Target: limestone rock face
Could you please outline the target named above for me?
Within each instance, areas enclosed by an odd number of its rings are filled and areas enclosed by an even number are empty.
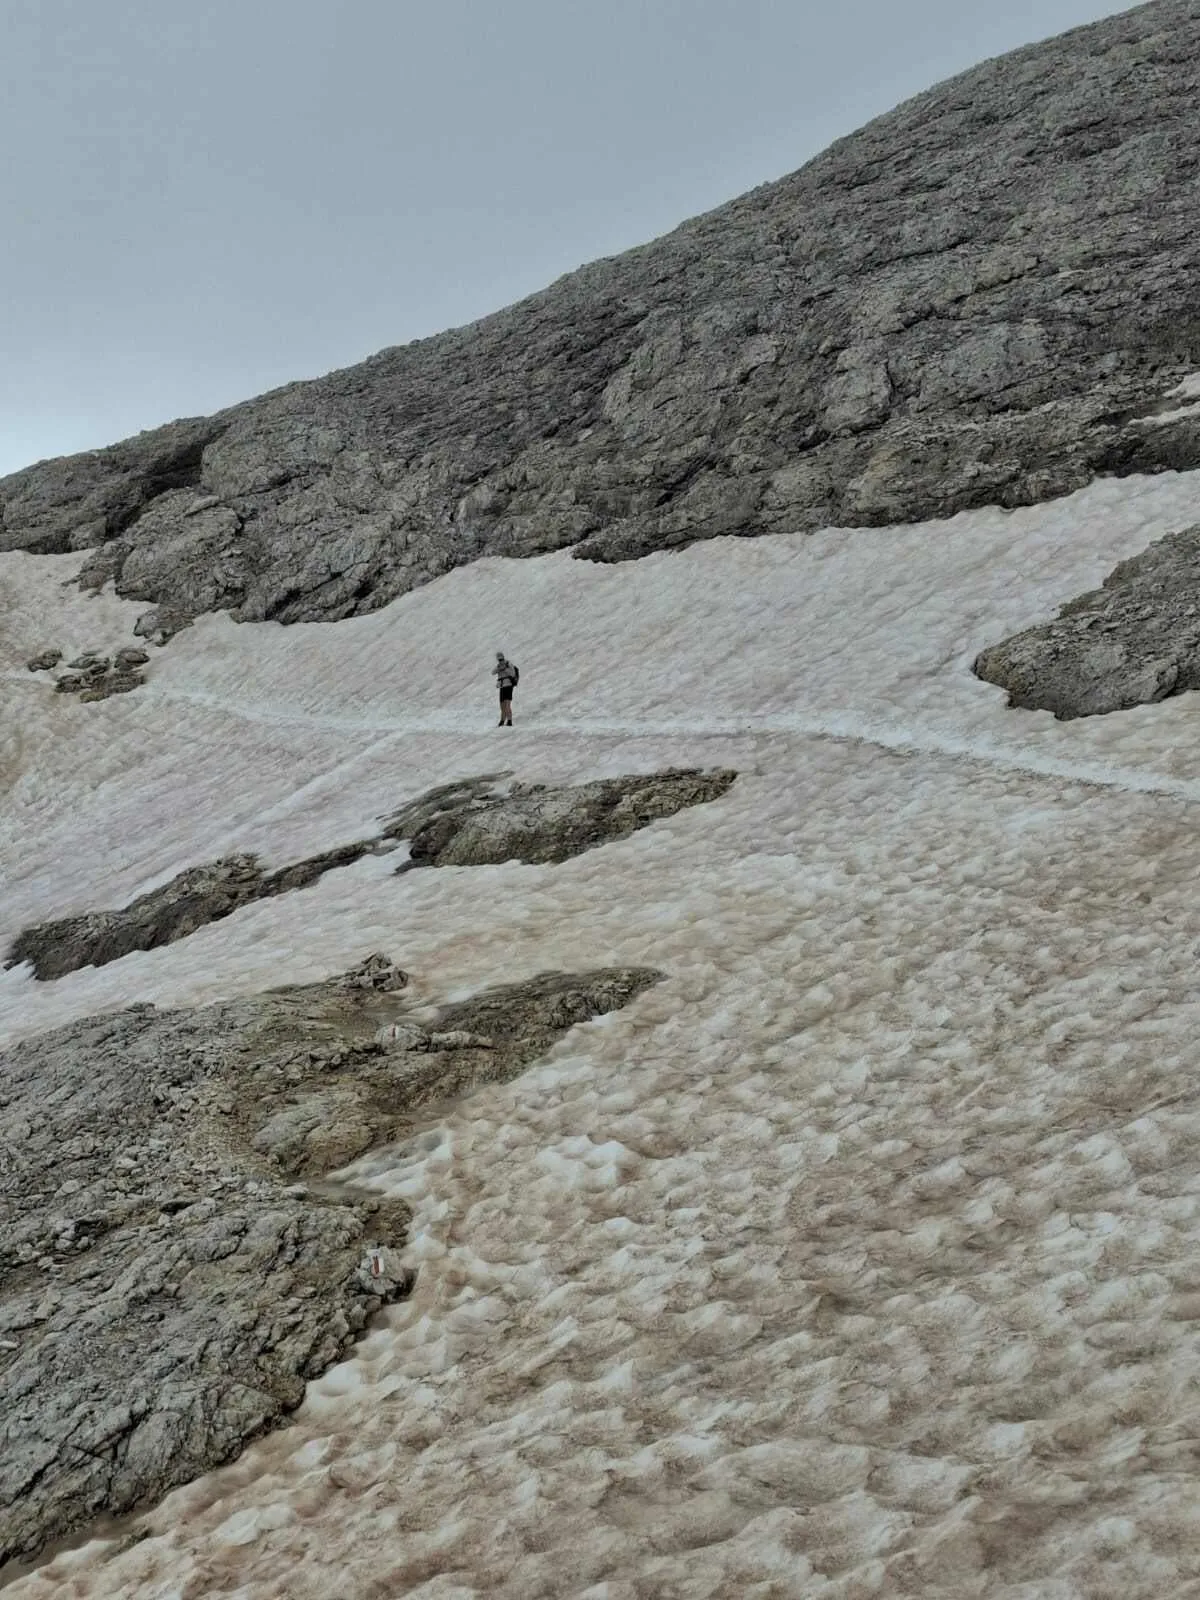
[[[1200,266],[1200,12],[1194,0],[1161,0],[976,68],[883,116],[799,170],[624,256],[594,263],[498,315],[205,418],[177,422],[110,449],[34,467],[0,482],[0,549],[94,549],[85,576],[154,604],[144,634],[161,639],[202,611],[228,607],[239,619],[330,620],[363,612],[482,554],[529,555],[569,545],[592,559],[618,560],[712,536],[926,519],[985,503],[1028,504],[1078,488],[1095,475],[1200,465],[1200,409],[1145,422],[1156,403],[1200,364],[1194,288]]]
[[[1011,707],[1048,710],[1062,720],[1126,709],[1200,688],[1200,526],[1164,537],[1137,556],[1119,564],[1098,589],[1068,602],[1053,621],[1027,630],[981,652],[974,665],[976,675],[1007,690]]]
[[[377,1144],[416,1132],[426,1106],[521,1072],[567,1028],[625,1004],[661,976],[647,968],[547,974],[448,1006],[432,1024],[404,1016],[392,961],[373,955],[349,978],[176,1012],[141,1006],[57,1028],[0,1054],[0,1560],[30,1552],[102,1514],[121,1513],[224,1460],[300,1402],[305,1381],[335,1362],[379,1305],[406,1292],[411,1281],[395,1255],[408,1223],[407,1207],[313,1180]]]

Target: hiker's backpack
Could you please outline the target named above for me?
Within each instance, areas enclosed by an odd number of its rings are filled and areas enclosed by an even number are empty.
[[[519,670],[515,665],[510,664],[512,672],[512,681],[514,689],[519,683],[519,679],[520,675]]]

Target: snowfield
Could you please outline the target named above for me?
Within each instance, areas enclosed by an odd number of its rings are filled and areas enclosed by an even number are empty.
[[[732,765],[742,774],[728,795],[561,865],[447,869],[393,876],[397,856],[369,856],[303,891],[253,905],[177,944],[39,985],[25,968],[0,973],[0,1036],[6,1041],[134,1000],[174,1006],[330,976],[379,948],[411,972],[418,1000],[442,1001],[549,968],[651,963],[668,977],[624,1010],[575,1029],[534,1071],[471,1096],[405,1146],[375,1151],[347,1175],[413,1204],[414,1296],[381,1315],[352,1357],[312,1384],[293,1423],[145,1515],[149,1536],[123,1553],[101,1539],[62,1553],[8,1590],[14,1600],[135,1595],[140,1600],[468,1600],[932,1597],[936,1600],[1129,1600],[1200,1594],[1200,979],[1200,697],[1070,723],[1012,710],[968,669],[978,649],[1052,613],[1154,538],[1199,521],[1200,474],[1094,484],[1055,504],[913,527],[712,543],[611,568],[555,557],[471,565],[361,620],[285,628],[205,618],[154,655],[146,689],[83,706],[22,668],[35,649],[118,646],[144,607],[63,587],[82,559],[0,556],[0,940],[35,921],[121,904],[190,865],[238,848],[277,864],[376,832],[379,818],[434,784],[494,770],[562,782],[681,764]],[[488,670],[499,647],[522,667],[514,730],[498,730]]]

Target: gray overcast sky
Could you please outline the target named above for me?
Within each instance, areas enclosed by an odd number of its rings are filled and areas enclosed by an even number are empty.
[[[833,139],[920,89],[980,59],[1131,6],[1086,0],[0,0],[0,475],[40,457],[97,446],[179,415],[202,414],[297,377],[310,376],[500,307],[589,259],[639,243],[759,183],[786,174]]]

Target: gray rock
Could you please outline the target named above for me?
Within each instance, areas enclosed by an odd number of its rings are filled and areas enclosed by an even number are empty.
[[[146,681],[144,675],[134,672],[115,671],[105,674],[98,674],[86,677],[85,686],[79,697],[81,703],[97,702],[119,694],[127,693],[143,685]]]
[[[425,1048],[432,1051],[468,1049],[493,1050],[496,1042],[486,1035],[476,1034],[463,1029],[432,1031],[427,1036]]]
[[[415,1023],[394,1021],[385,1024],[379,1029],[374,1037],[376,1042],[390,1050],[403,1051],[427,1048],[429,1035],[425,1029]]]
[[[62,650],[48,649],[40,652],[26,662],[27,669],[31,672],[49,671],[62,660]]]
[[[310,886],[327,871],[351,864],[386,841],[409,839],[409,859],[398,871],[429,865],[476,865],[515,859],[530,862],[557,862],[603,843],[623,837],[657,819],[719,797],[737,777],[731,770],[682,770],[630,776],[559,789],[515,784],[503,788],[503,775],[490,775],[441,786],[409,804],[387,821],[380,840],[359,840],[267,873],[254,855],[240,854],[188,869],[124,907],[58,919],[23,930],[11,944],[4,963],[9,968],[28,961],[37,980],[55,979],[86,966],[107,964],[135,951],[153,949],[178,940],[252,902]],[[406,986],[409,978],[384,955],[376,952],[341,980],[346,986],[388,993]],[[80,678],[71,687],[84,689],[81,700],[100,696]],[[103,680],[103,692],[120,692],[116,675]]]
[[[24,548],[49,553],[88,549],[120,535],[154,499],[175,488],[198,481],[203,447],[218,435],[223,424],[209,419],[193,419],[164,426],[108,449],[38,465],[5,479],[0,487],[0,548]]]
[[[1200,530],[1199,526],[1164,537],[1139,555],[1119,564],[1099,588],[1065,604],[1056,619],[1025,631],[982,651],[974,665],[976,675],[1009,691],[1009,706],[1047,710],[1064,720],[1131,708],[1200,688]]]
[[[408,975],[394,964],[386,954],[376,952],[368,956],[364,961],[341,980],[346,987],[364,989],[385,993],[394,992],[407,986],[409,980]]]
[[[143,637],[160,646],[165,644],[177,633],[191,625],[192,615],[164,605],[155,607],[144,613],[137,619],[133,632],[139,637]]]
[[[1200,465],[1200,410],[1145,420],[1200,358],[1193,292],[1200,268],[1200,15],[1193,0],[1160,0],[981,66],[898,107],[783,180],[762,187],[643,248],[586,267],[497,315],[200,420],[181,421],[109,449],[30,468],[0,482],[0,548],[97,549],[88,578],[155,602],[141,635],[163,639],[200,611],[228,606],[239,619],[328,620],[363,612],[482,554],[518,556],[569,546],[590,559],[619,560],[713,536],[936,518],[986,503],[1022,505],[1074,490],[1097,475]]]
[[[78,694],[81,703],[97,702],[115,695],[127,693],[143,685],[146,677],[134,669],[148,660],[147,653],[135,647],[119,651],[113,659],[94,652],[87,652],[68,663],[69,671],[61,674],[55,682],[56,692]],[[50,658],[61,656],[61,652],[47,652],[28,663],[30,670],[44,670],[55,663]],[[35,662],[45,663],[43,667],[35,667]]]
[[[357,842],[311,857],[268,874],[252,854],[240,854],[188,869],[119,910],[94,912],[34,926],[21,933],[11,945],[5,964],[10,967],[29,961],[38,980],[54,979],[89,965],[104,965],[137,950],[149,950],[176,941],[258,899],[273,897],[314,883],[328,870],[350,864],[369,850],[369,842]]]
[[[390,819],[385,835],[410,840],[409,860],[396,870],[402,873],[421,866],[470,866],[517,860],[528,863],[559,863],[584,851],[621,838],[685,808],[715,800],[727,791],[738,775],[730,769],[683,769],[600,780],[582,785],[556,788],[515,784],[506,790],[478,780],[434,790]]]
[[[29,1553],[105,1514],[118,1514],[225,1460],[301,1401],[305,1381],[336,1361],[380,1304],[407,1292],[412,1280],[394,1251],[404,1242],[408,1209],[329,1184],[293,1182],[298,1173],[313,1178],[377,1142],[419,1133],[424,1106],[521,1072],[569,1026],[625,1004],[660,976],[644,968],[543,976],[443,1009],[438,1030],[490,1042],[415,1056],[376,1043],[396,996],[330,982],[173,1013],[143,1006],[57,1028],[0,1055],[0,1559]]]
[[[382,837],[386,840],[411,839],[427,825],[447,813],[469,808],[491,806],[502,791],[501,785],[513,775],[509,772],[501,771],[453,781],[431,789],[389,816],[379,819],[384,825]]]
[[[416,1276],[403,1265],[397,1252],[384,1244],[370,1243],[367,1247],[358,1269],[357,1280],[363,1290],[377,1294],[384,1298],[392,1298],[409,1293]]]

